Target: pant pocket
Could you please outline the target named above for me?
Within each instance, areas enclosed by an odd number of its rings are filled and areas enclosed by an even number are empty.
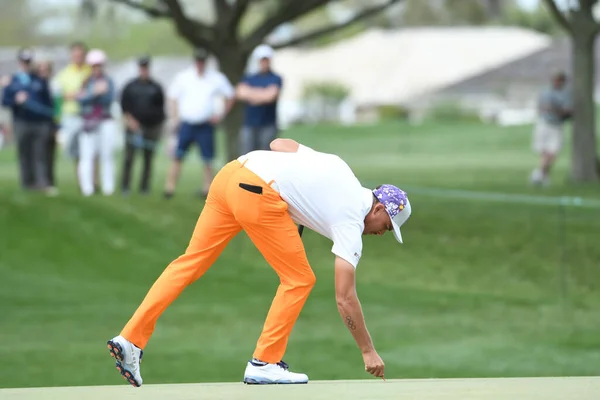
[[[263,187],[240,181],[233,190],[233,212],[236,219],[241,223],[255,224],[260,222],[262,217],[264,204],[263,191]]]

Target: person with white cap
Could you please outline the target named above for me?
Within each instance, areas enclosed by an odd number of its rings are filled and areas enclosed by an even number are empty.
[[[246,364],[243,381],[248,384],[292,384],[309,382],[307,374],[291,372],[283,357],[294,325],[317,279],[307,258],[297,223],[331,240],[333,244],[336,302],[342,321],[352,335],[362,355],[365,371],[374,376],[384,378],[384,363],[376,350],[366,326],[356,290],[356,270],[362,255],[363,235],[381,235],[391,231],[398,242],[403,241],[400,229],[411,215],[412,210],[407,194],[396,186],[385,184],[372,189],[363,187],[347,163],[336,155],[316,151],[291,139],[278,138],[271,142],[269,151],[258,150],[248,153],[228,163],[216,175],[186,251],[169,265],[153,285],[138,308],[119,334],[106,342],[110,353],[116,360],[116,368],[130,384],[137,387],[143,384],[139,363],[160,316],[188,286],[205,274],[233,238],[243,229],[280,278],[280,284],[251,358]]]
[[[244,154],[254,150],[268,150],[270,142],[276,138],[278,133],[277,112],[278,99],[283,83],[282,77],[273,71],[271,63],[274,52],[269,45],[260,45],[254,50],[251,59],[258,62],[258,71],[247,75],[243,79],[237,86],[236,90],[237,98],[246,103],[243,125],[240,134],[240,153]]]
[[[113,80],[105,73],[104,68],[106,61],[106,54],[101,49],[93,49],[86,55],[86,61],[91,67],[91,74],[85,81],[77,98],[83,123],[82,131],[80,139],[80,161],[78,167],[78,175],[83,196],[91,196],[94,192],[94,160],[97,154],[100,160],[101,189],[104,195],[110,195],[115,191],[114,141],[115,125],[112,117],[111,108],[115,98],[115,89]]]

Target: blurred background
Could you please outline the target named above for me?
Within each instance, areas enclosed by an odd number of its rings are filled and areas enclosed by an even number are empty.
[[[106,340],[118,334],[163,269],[186,249],[211,177],[207,157],[215,171],[242,153],[260,147],[260,135],[287,137],[346,160],[366,188],[389,182],[407,190],[414,212],[403,229],[404,245],[398,246],[393,237],[364,239],[364,254],[358,269],[358,292],[375,345],[386,364],[386,378],[598,375],[600,371],[600,245],[600,173],[596,135],[599,4],[597,0],[305,0],[0,0],[0,73],[3,91],[0,118],[0,377],[0,387],[123,384],[105,347]],[[239,234],[204,277],[192,285],[162,316],[144,354],[143,380],[150,383],[240,381],[277,286],[278,278],[244,233]],[[285,361],[314,379],[367,379],[359,350],[340,319],[335,304],[331,242],[307,230],[302,237],[318,281],[290,339]],[[210,70],[225,77],[209,102],[193,101],[192,113],[219,113],[212,157],[192,146],[179,164],[173,161],[179,130],[187,118],[172,111],[183,108],[185,87],[199,88],[189,72]],[[251,107],[243,89],[265,87],[267,81],[281,87],[277,97]]]

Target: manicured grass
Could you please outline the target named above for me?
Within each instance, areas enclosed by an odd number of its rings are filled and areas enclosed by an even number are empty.
[[[408,190],[414,213],[404,229],[405,245],[397,245],[392,236],[365,238],[364,254],[358,269],[358,290],[372,337],[386,364],[386,378],[593,375],[600,374],[600,330],[599,214],[597,209],[567,208],[561,226],[559,207],[438,197]],[[163,268],[185,249],[203,202],[193,196],[202,181],[197,155],[190,153],[179,192],[170,202],[160,198],[166,164],[163,152],[158,156],[152,196],[80,198],[75,189],[72,164],[62,159],[59,168],[60,197],[52,198],[19,192],[12,149],[0,151],[0,330],[0,387],[124,384],[105,348],[106,340],[118,334]],[[388,181],[403,187],[430,187],[546,195],[566,195],[600,199],[599,187],[577,187],[565,183],[568,148],[559,162],[552,188],[530,189],[526,179],[536,160],[529,150],[529,127],[505,129],[477,124],[430,124],[420,127],[397,124],[356,127],[300,127],[284,134],[322,151],[334,152],[346,159],[366,186]],[[161,318],[145,353],[142,371],[145,383],[240,381],[277,286],[277,277],[243,233],[236,237],[208,273],[186,290]],[[360,354],[338,315],[334,299],[332,242],[306,230],[303,239],[318,281],[293,332],[285,359],[293,369],[307,372],[312,380],[366,378]]]

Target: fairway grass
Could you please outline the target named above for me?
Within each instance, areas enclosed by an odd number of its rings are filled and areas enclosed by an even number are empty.
[[[600,245],[600,209],[559,206],[443,196],[408,191],[414,213],[403,227],[404,245],[397,244],[392,235],[364,238],[363,256],[357,270],[357,290],[374,344],[385,363],[387,379],[588,376],[600,375]],[[123,383],[106,348],[106,341],[119,333],[164,268],[185,250],[204,202],[193,195],[201,187],[202,171],[195,151],[188,154],[178,192],[169,202],[161,198],[167,160],[162,149],[157,159],[152,196],[81,197],[75,189],[73,165],[61,158],[58,173],[60,196],[51,198],[19,191],[13,148],[0,151],[0,388],[108,385]],[[529,127],[501,128],[478,124],[440,124],[411,127],[400,123],[349,128],[301,127],[283,133],[319,150],[337,153],[349,163],[365,186],[388,182],[403,187],[424,187],[514,194],[600,198],[598,186],[566,184],[567,148],[561,157],[550,188],[531,188],[526,180],[537,158],[531,153]],[[244,233],[236,236],[208,272],[185,290],[160,319],[145,351],[142,372],[146,389],[152,384],[238,382],[256,343],[277,286],[278,278]],[[334,292],[332,242],[307,229],[302,238],[317,281],[293,331],[284,359],[292,370],[307,374],[314,381],[368,378],[359,350],[337,312]],[[381,388],[397,387],[376,382],[366,385]],[[238,386],[235,390],[279,390]],[[316,384],[290,390],[317,390]]]
[[[543,400],[563,400],[567,399],[588,400],[596,400],[600,389],[600,377],[570,377],[564,378],[463,379],[389,380],[384,382],[375,380],[335,381],[316,381],[303,385],[246,386],[240,383],[148,385],[137,388],[126,386],[69,387],[22,389],[0,389],[0,397],[4,400],[81,400],[131,399],[158,400],[278,400],[284,398],[288,400],[327,400],[336,399],[359,400]]]

